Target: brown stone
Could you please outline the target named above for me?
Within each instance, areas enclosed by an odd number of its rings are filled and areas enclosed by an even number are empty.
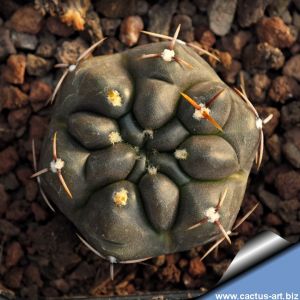
[[[275,16],[270,18],[266,17],[262,18],[258,24],[256,29],[258,37],[261,42],[266,42],[271,45],[278,48],[282,48],[291,47],[295,43],[297,36],[291,29],[291,28],[286,25],[281,18]]]
[[[297,54],[290,58],[286,63],[283,69],[283,73],[284,75],[292,77],[300,81],[300,54]]]
[[[18,155],[14,147],[10,146],[0,152],[0,175],[2,175],[9,172],[10,171],[15,167],[19,159]]]
[[[18,88],[14,86],[3,86],[5,87],[0,87],[0,107],[10,109],[14,109],[23,107],[27,105],[28,103],[28,96],[24,93]]]
[[[292,170],[292,171],[281,173],[278,174],[275,180],[275,185],[278,191],[280,196],[287,200],[297,196],[299,191],[300,191],[300,173]]]
[[[203,262],[202,262],[200,257],[196,257],[192,259],[191,259],[189,267],[189,274],[193,276],[194,277],[200,277],[206,274],[206,268]]]
[[[247,92],[251,100],[256,103],[260,103],[264,101],[269,87],[270,87],[271,81],[267,75],[265,74],[261,74],[257,73],[259,74],[255,74],[249,84],[249,87],[247,88]]]
[[[14,84],[22,84],[24,83],[24,79],[26,63],[26,59],[24,55],[20,54],[11,54],[7,61],[7,65],[4,67],[3,72],[3,78],[6,82]]]
[[[43,282],[41,279],[41,277],[39,269],[36,265],[31,263],[31,264],[27,266],[24,273],[26,281],[30,284],[35,284],[39,287],[41,287],[43,286]]]
[[[122,21],[120,31],[120,40],[125,44],[130,47],[136,44],[137,44],[141,31],[144,27],[144,24],[142,18],[138,16],[129,16]]]
[[[15,289],[19,289],[21,286],[21,284],[23,276],[23,268],[18,267],[14,267],[7,272],[4,278],[4,282],[7,287]]]
[[[264,119],[268,117],[268,116],[272,114],[273,116],[271,120],[263,126],[263,130],[266,137],[270,137],[273,134],[277,127],[279,123],[280,116],[280,112],[274,107],[266,107],[256,106],[257,111],[261,118]]]
[[[269,91],[269,95],[271,99],[277,102],[285,103],[288,99],[300,96],[300,86],[297,82],[296,80],[291,77],[285,76],[277,76],[272,82],[271,87]]]
[[[8,122],[11,128],[16,129],[26,125],[27,122],[31,114],[31,110],[29,106],[11,111],[10,112],[8,115]]]
[[[5,263],[8,268],[17,265],[21,258],[23,257],[24,253],[21,246],[19,242],[15,241],[14,241],[6,248],[6,252]]]
[[[74,32],[73,28],[68,26],[64,23],[62,23],[60,19],[56,17],[52,17],[52,16],[48,18],[46,22],[46,25],[49,31],[53,34],[63,37],[67,37],[74,33]]]
[[[38,203],[34,202],[31,205],[31,209],[34,215],[35,219],[37,222],[44,221],[46,220],[48,215],[44,208],[41,207]]]
[[[53,62],[54,61],[45,59],[36,55],[30,54],[28,54],[27,57],[26,70],[29,75],[36,76],[40,76],[38,77],[44,76],[50,71],[53,65]]]
[[[38,140],[38,139],[42,140],[44,137],[48,128],[48,122],[47,118],[35,115],[33,116],[32,116],[29,122],[30,124],[30,138],[33,139]]]
[[[41,30],[43,21],[43,16],[37,10],[36,11],[32,5],[28,5],[26,6],[21,6],[12,16],[8,22],[8,26],[19,32],[23,32],[32,34],[36,34]]]
[[[32,82],[30,86],[30,91],[29,98],[31,102],[39,102],[48,100],[52,93],[52,89],[51,86],[44,82],[40,80],[36,80]]]
[[[0,184],[0,216],[5,213],[8,205],[9,197],[5,190],[4,185],[2,184]]]

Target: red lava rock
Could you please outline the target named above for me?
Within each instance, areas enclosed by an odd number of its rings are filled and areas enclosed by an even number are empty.
[[[44,76],[50,71],[53,65],[53,61],[52,60],[48,60],[33,54],[29,54],[27,55],[26,70],[29,75],[36,76],[40,76],[38,77]]]
[[[4,281],[5,285],[10,288],[17,289],[21,287],[22,277],[23,279],[23,268],[17,267],[15,267],[11,269],[5,274]]]
[[[115,36],[117,28],[120,26],[121,22],[121,20],[120,19],[102,18],[101,20],[101,24],[103,32],[103,33],[105,36],[109,36],[111,37]]]
[[[28,96],[24,93],[18,88],[13,86],[3,86],[5,87],[0,87],[0,108],[2,103],[2,105],[3,110],[5,108],[10,109],[14,109],[26,106],[28,103]]]
[[[251,33],[248,31],[239,31],[238,33],[222,37],[222,46],[224,50],[230,53],[233,58],[239,58],[241,54],[243,48],[244,48],[251,38]]]
[[[245,241],[244,240],[239,238],[240,239],[236,239],[238,240],[233,241],[232,245],[231,250],[235,256],[241,249],[242,249],[245,244]]]
[[[280,115],[280,113],[276,108],[272,107],[263,107],[259,106],[257,107],[256,108],[258,113],[262,119],[264,119],[268,117],[268,116],[272,114],[273,116],[272,118],[268,123],[264,125],[263,130],[264,134],[268,137],[269,137],[273,134],[279,123]]]
[[[256,22],[263,17],[265,9],[272,1],[270,0],[263,1],[259,0],[240,0],[242,1],[238,1],[238,21],[241,27],[248,27]]]
[[[262,18],[258,24],[256,28],[258,38],[262,42],[266,42],[271,45],[278,48],[282,48],[291,47],[295,43],[297,36],[291,29],[291,28],[286,25],[281,18],[275,16],[270,18],[266,17]]]
[[[35,199],[38,193],[38,186],[36,181],[30,178],[33,172],[31,169],[21,167],[16,170],[16,173],[18,178],[21,182],[24,187],[25,185],[25,199],[31,202]]]
[[[230,259],[226,259],[218,263],[213,263],[212,266],[213,270],[218,276],[222,276],[228,268],[231,263],[231,260]]]
[[[24,272],[26,282],[31,285],[32,284],[36,284],[38,287],[42,287],[43,285],[43,281],[42,281],[39,269],[35,264],[32,263],[28,265],[25,270],[25,274]]]
[[[239,234],[247,236],[253,236],[255,232],[255,229],[253,224],[247,221],[244,221],[236,230]]]
[[[64,279],[63,278],[59,278],[59,279],[54,280],[51,282],[52,286],[61,292],[65,294],[66,293],[69,291],[70,287],[69,283]]]
[[[126,18],[125,18],[122,22],[120,30],[120,40],[125,44],[130,47],[136,44],[137,44],[141,31],[144,27],[143,21],[141,17],[137,16],[130,16]]]
[[[40,80],[36,80],[32,82],[30,86],[30,93],[29,98],[31,102],[39,102],[48,100],[52,93],[52,89],[51,86],[44,82]]]
[[[247,87],[247,92],[251,100],[256,103],[262,103],[265,99],[266,95],[271,83],[271,81],[267,75],[265,74],[255,74]]]
[[[297,219],[297,212],[300,208],[300,203],[297,198],[293,198],[293,199],[280,202],[278,212],[279,216],[287,223],[291,223],[289,222],[294,221]]]
[[[26,59],[24,55],[20,54],[11,54],[7,61],[7,64],[3,70],[3,74],[2,75],[4,80],[9,83],[16,84],[22,84],[24,83],[24,79],[26,63]]]
[[[286,141],[286,143],[283,148],[285,155],[288,160],[294,167],[299,168],[300,168],[300,128],[296,127],[291,129],[284,134]]]
[[[282,224],[282,222],[280,218],[275,214],[274,213],[270,213],[266,215],[264,219],[266,224],[272,226],[277,226]]]
[[[91,265],[84,261],[80,263],[76,268],[70,275],[70,279],[82,281],[91,278],[95,272],[95,270],[94,266]]]
[[[230,68],[224,68],[221,72],[223,76],[223,80],[228,83],[234,84],[236,81],[236,79],[242,67],[242,66],[240,62],[236,60],[232,60],[232,62],[230,66]]]
[[[189,270],[189,274],[193,276],[194,277],[200,277],[206,274],[206,268],[203,262],[202,262],[200,257],[195,257],[190,261]]]
[[[12,16],[8,22],[8,26],[19,32],[23,32],[32,34],[36,34],[41,30],[43,21],[43,16],[36,10],[30,5],[26,6],[23,6],[18,9]]]
[[[5,263],[8,268],[17,265],[21,258],[23,257],[24,253],[21,246],[19,242],[15,241],[14,242],[7,246],[6,251]]]
[[[281,122],[284,128],[289,129],[287,128],[291,128],[300,124],[300,102],[298,101],[294,101],[282,107],[281,112]]]
[[[29,215],[31,211],[30,210],[29,204],[24,200],[14,200],[8,208],[6,213],[6,217],[8,220],[17,221],[25,221]]]
[[[53,34],[63,37],[67,37],[74,33],[74,32],[73,28],[68,26],[60,21],[60,19],[56,17],[52,17],[52,16],[48,18],[46,22],[46,25],[49,31]]]
[[[59,295],[58,291],[55,288],[51,287],[44,287],[42,290],[43,295],[46,297],[58,297]]]
[[[43,37],[42,35],[39,41],[39,45],[36,51],[36,54],[40,56],[45,58],[49,58],[53,57],[56,51],[57,45],[57,44],[56,40],[54,36],[48,33],[44,33]]]
[[[275,187],[276,187],[278,191],[280,196],[284,198],[283,199],[287,200],[297,196],[299,191],[300,191],[300,172],[294,171],[288,171],[290,172],[279,173],[276,178],[275,181]]]
[[[295,79],[292,78],[287,76],[277,76],[272,82],[271,89],[270,87],[269,93],[269,97],[276,102],[278,102],[285,103],[288,99],[300,96],[300,86]]]
[[[9,197],[5,190],[4,185],[0,184],[0,216],[5,213],[6,210],[8,205]]]
[[[243,54],[243,64],[246,70],[259,69],[265,70],[274,69],[276,70],[281,68],[284,64],[285,58],[283,54],[280,49],[272,46],[267,43],[260,43],[256,45],[250,44],[245,47]]]
[[[48,214],[45,209],[41,207],[38,203],[34,202],[31,205],[31,209],[34,215],[35,219],[38,222],[47,220]]]
[[[31,114],[31,108],[27,106],[28,107],[26,107],[11,111],[10,112],[8,115],[8,122],[11,128],[16,129],[21,127],[27,124],[27,122]]]
[[[290,58],[286,63],[283,69],[283,73],[284,75],[292,77],[300,81],[300,54],[297,54]]]
[[[30,124],[30,131],[29,129],[30,135],[30,139],[34,139],[36,140],[38,139],[42,140],[43,139],[48,127],[48,122],[47,118],[35,115],[33,116],[32,116],[29,122]]]
[[[0,175],[2,175],[9,172],[10,171],[15,167],[19,159],[18,155],[15,149],[11,146],[8,147],[0,152]]]
[[[285,229],[285,234],[288,235],[295,235],[295,234],[299,235],[300,233],[300,222],[298,221],[292,221]]]

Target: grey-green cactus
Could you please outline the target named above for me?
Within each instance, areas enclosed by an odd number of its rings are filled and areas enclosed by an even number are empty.
[[[36,174],[47,202],[56,207],[75,225],[83,242],[100,256],[114,262],[130,262],[164,254],[185,250],[224,237],[230,242],[229,234],[239,211],[252,164],[262,139],[261,121],[244,94],[227,86],[214,71],[192,48],[174,40],[141,46],[119,54],[89,58],[66,70],[56,98],[49,131],[42,148],[39,166],[41,171]]]

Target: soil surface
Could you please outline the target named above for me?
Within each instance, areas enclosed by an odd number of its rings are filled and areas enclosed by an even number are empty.
[[[75,6],[53,4],[62,2],[48,0],[24,1],[2,0],[0,12],[0,294],[19,296],[23,299],[37,299],[41,297],[76,295],[126,295],[154,291],[179,290],[197,290],[204,292],[212,288],[226,269],[234,256],[248,239],[265,230],[270,230],[293,242],[298,241],[300,234],[300,9],[300,0],[275,1],[245,0],[222,1],[194,0],[173,1],[119,0],[78,1]],[[265,134],[265,151],[260,171],[253,167],[239,218],[246,214],[256,203],[261,203],[254,212],[237,230],[238,234],[232,237],[232,247],[225,242],[214,252],[202,261],[201,257],[211,245],[200,246],[185,252],[161,256],[140,264],[116,265],[114,282],[110,280],[109,263],[97,257],[77,239],[73,226],[61,215],[52,213],[43,201],[36,181],[29,179],[33,172],[31,143],[34,138],[38,153],[49,122],[51,107],[45,105],[62,73],[53,66],[57,63],[74,63],[82,52],[104,36],[108,37],[104,45],[92,53],[96,55],[116,53],[137,45],[158,40],[140,33],[141,29],[170,35],[174,33],[178,24],[182,24],[179,39],[200,44],[204,48],[220,57],[221,63],[204,56],[228,85],[239,86],[242,73],[247,93],[263,119],[272,113],[274,118],[262,128]]]

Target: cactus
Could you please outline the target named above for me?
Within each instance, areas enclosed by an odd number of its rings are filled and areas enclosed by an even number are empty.
[[[38,178],[43,196],[52,209],[57,208],[78,228],[79,237],[92,251],[111,262],[129,263],[168,253],[185,250],[217,240],[217,244],[226,239],[230,244],[230,234],[242,202],[249,174],[255,155],[260,165],[263,143],[262,122],[243,90],[232,89],[225,84],[208,64],[187,44],[177,39],[179,28],[173,38],[159,36],[171,40],[140,46],[122,53],[82,60],[82,55],[76,65],[68,66],[54,94],[56,98],[49,131],[44,140],[39,163],[40,170],[34,176]]]

